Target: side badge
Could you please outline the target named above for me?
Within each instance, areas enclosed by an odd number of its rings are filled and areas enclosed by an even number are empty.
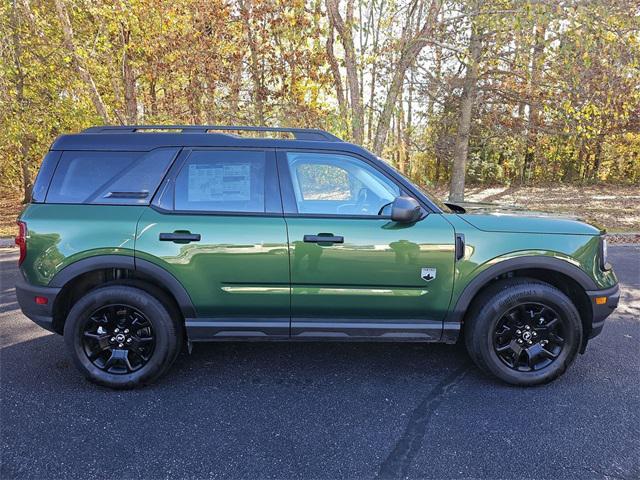
[[[437,270],[436,268],[429,267],[427,268],[422,268],[421,271],[421,278],[426,281],[428,282],[433,280],[436,278]]]

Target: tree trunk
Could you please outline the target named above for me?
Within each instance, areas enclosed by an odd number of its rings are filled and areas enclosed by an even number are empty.
[[[130,31],[122,25],[123,52],[122,63],[122,72],[124,88],[125,110],[125,116],[127,124],[136,124],[138,117],[138,109],[136,89],[136,80],[135,73],[131,64],[128,51],[130,40]]]
[[[526,183],[531,174],[531,170],[535,161],[535,153],[537,142],[537,134],[539,122],[539,110],[538,106],[539,100],[535,94],[538,84],[543,61],[545,30],[543,25],[538,24],[535,28],[535,41],[530,65],[530,72],[527,96],[528,96],[527,136],[521,183]]]
[[[29,168],[29,153],[31,146],[35,140],[33,134],[26,133],[21,137],[20,146],[21,159],[20,164],[22,176],[23,198],[23,203],[29,203],[33,186],[33,182]]]
[[[594,165],[592,174],[593,180],[598,181],[599,177],[601,163],[602,153],[602,147],[603,135],[599,134],[596,139],[596,142],[594,156]]]
[[[156,80],[155,76],[151,79],[149,88],[150,90],[150,108],[151,116],[155,118],[157,115],[158,110],[157,103],[157,95],[156,84],[157,80]]]
[[[240,101],[240,92],[242,85],[242,69],[244,58],[236,60],[233,70],[230,89],[230,100],[229,104],[231,109],[230,114],[234,124],[242,124],[239,107]]]
[[[377,76],[377,70],[378,62],[377,58],[379,49],[379,37],[380,21],[379,18],[374,27],[372,52],[373,62],[371,69],[370,88],[369,102],[367,114],[367,143],[371,145],[373,126],[373,115],[375,107],[375,100]],[[384,2],[381,2],[380,15],[384,6]],[[376,2],[374,2],[370,8],[374,8]]]
[[[398,168],[402,174],[407,175],[407,159],[406,150],[404,142],[404,131],[405,133],[404,118],[402,92],[400,92],[399,107],[396,114],[396,124],[397,128],[396,137],[396,149],[398,156]]]
[[[406,118],[403,141],[408,172],[410,177],[414,174],[411,158],[411,140],[413,132],[413,99],[414,83],[415,79],[414,74],[414,70],[410,68],[407,104],[407,111]]]
[[[581,144],[579,152],[578,151],[578,156],[577,173],[581,183],[583,179],[584,181],[584,170],[583,166],[584,164],[584,160],[586,152],[585,153],[586,147],[584,141]]]
[[[114,99],[113,106],[113,115],[118,123],[122,125],[126,124],[126,118],[123,110],[118,107],[124,105],[124,101],[122,95],[121,81],[121,76],[118,71],[111,68],[110,64],[108,68],[109,70],[108,77],[110,82],[113,93]]]
[[[469,46],[469,59],[466,70],[461,101],[458,125],[451,176],[449,200],[453,202],[460,202],[464,200],[465,177],[471,124],[472,112],[476,100],[479,66],[479,62],[482,48],[480,36],[475,26],[472,23],[472,28]]]
[[[75,47],[74,36],[69,16],[63,0],[55,0],[55,4],[58,16],[62,26],[64,39],[64,46],[68,51],[72,59],[74,67],[80,77],[88,88],[90,96],[96,110],[106,124],[109,124],[109,116],[105,105],[98,91],[94,81],[91,75],[87,69],[81,57],[79,56]]]
[[[432,76],[435,81],[435,92],[437,92],[441,82],[442,74],[442,48],[440,44],[441,43],[436,43],[434,47],[434,72]],[[441,19],[443,15],[440,11],[436,20],[438,28],[434,32],[433,36],[436,41],[440,42],[444,36],[442,31],[447,27],[442,23]],[[428,97],[428,103],[427,108],[429,125],[431,125],[435,117],[435,100],[434,95],[429,94]]]
[[[22,65],[22,47],[19,26],[20,28],[16,1],[14,0],[12,7],[11,23],[13,46],[13,54],[14,66],[16,70],[16,103],[18,115],[21,117],[27,113],[28,101],[24,94],[25,74]],[[32,133],[23,131],[20,137],[20,166],[23,194],[23,203],[29,202],[32,188],[32,180],[29,168],[29,153],[34,137]]]
[[[339,66],[334,53],[334,25],[330,16],[330,27],[327,35],[326,48],[327,55],[330,68],[333,78],[341,119],[346,122],[347,116],[347,109],[343,86]]]
[[[189,108],[190,118],[190,123],[198,125],[202,123],[201,115],[202,111],[201,103],[202,97],[202,90],[200,82],[195,76],[197,72],[191,72],[189,80],[189,91],[187,97],[187,103]]]
[[[398,96],[402,87],[407,69],[413,65],[422,49],[428,44],[433,32],[441,5],[441,0],[433,0],[430,5],[428,14],[422,27],[416,35],[403,42],[402,48],[398,62],[393,68],[393,77],[384,103],[382,112],[379,119],[374,140],[373,150],[377,155],[381,155],[388,132],[390,121],[395,107]]]
[[[256,114],[256,120],[259,126],[264,126],[265,122],[264,95],[263,76],[262,68],[260,62],[257,42],[254,35],[253,28],[250,22],[251,12],[248,10],[245,1],[240,1],[240,7],[242,19],[246,32],[250,55],[250,73],[254,87],[252,93]],[[247,1],[251,5],[251,0]]]
[[[338,4],[338,0],[326,0],[326,6],[332,21],[340,36],[345,53],[345,66],[352,110],[351,117],[353,141],[358,144],[362,144],[364,139],[364,111],[358,76],[358,70],[352,32],[353,18],[353,0],[348,0],[347,7],[346,22],[342,17],[339,11]]]

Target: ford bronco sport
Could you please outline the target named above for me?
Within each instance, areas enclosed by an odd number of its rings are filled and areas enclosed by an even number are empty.
[[[62,334],[74,363],[92,382],[123,389],[153,382],[169,368],[183,345],[201,341],[274,340],[374,340],[454,343],[463,335],[470,357],[485,371],[511,384],[532,385],[548,382],[560,376],[593,337],[601,332],[605,319],[619,303],[618,281],[608,262],[604,232],[578,221],[530,216],[467,214],[458,205],[444,206],[371,153],[321,130],[202,126],[104,126],[57,138],[42,163],[30,201],[19,218],[20,267],[23,279],[15,288],[23,313],[45,329]]]

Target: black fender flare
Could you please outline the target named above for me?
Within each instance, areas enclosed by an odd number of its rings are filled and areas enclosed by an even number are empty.
[[[56,274],[49,283],[50,287],[62,288],[71,281],[81,275],[88,272],[108,268],[120,268],[138,271],[155,279],[173,295],[183,316],[187,318],[196,317],[196,312],[193,303],[187,291],[177,278],[165,269],[151,262],[131,256],[115,254],[111,255],[98,255],[80,260],[65,267]]]
[[[445,321],[447,323],[461,324],[468,308],[478,292],[494,278],[511,271],[522,269],[543,269],[563,274],[573,279],[586,291],[599,289],[596,283],[581,269],[568,261],[555,257],[539,255],[512,258],[500,261],[475,276],[467,285],[458,298],[453,309],[451,309]]]

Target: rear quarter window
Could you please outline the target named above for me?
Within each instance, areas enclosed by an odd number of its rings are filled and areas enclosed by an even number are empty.
[[[42,203],[46,200],[47,191],[51,182],[52,177],[55,171],[61,152],[57,151],[49,151],[45,156],[38,172],[31,194],[31,202],[36,203]]]
[[[114,152],[68,151],[62,153],[49,188],[46,198],[47,203],[127,205],[149,204],[150,200],[179,149],[175,148],[163,148],[145,152]]]

